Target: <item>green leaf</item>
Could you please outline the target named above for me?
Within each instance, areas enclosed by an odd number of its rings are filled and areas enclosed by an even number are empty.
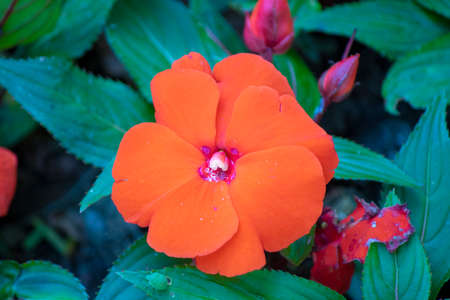
[[[243,42],[241,35],[236,31],[220,13],[216,2],[199,0],[189,0],[190,9],[195,19],[205,30],[210,37],[224,46],[229,52],[233,54],[247,51],[246,47]]]
[[[66,270],[57,265],[43,261],[30,261],[20,265],[12,261],[0,261],[0,295],[9,297],[14,296],[21,299],[34,300],[39,300],[43,299],[50,300],[79,300],[88,299],[85,289],[76,277]],[[9,289],[9,293],[1,294],[5,291],[5,287]],[[4,284],[3,278],[8,278],[8,282]]]
[[[97,178],[95,182],[84,198],[82,200],[80,204],[80,212],[82,212],[88,208],[88,207],[97,202],[103,198],[111,195],[112,190],[112,186],[114,182],[112,175],[112,169],[115,159],[114,158],[107,164]]]
[[[418,2],[429,9],[433,10],[437,13],[445,16],[450,19],[450,2],[447,0],[417,0],[417,2]]]
[[[131,89],[122,83],[93,76],[72,65],[69,61],[57,58],[46,58],[42,57],[37,59],[17,60],[0,58],[0,82],[8,91],[34,118],[45,126],[61,143],[69,151],[85,161],[101,167],[106,165],[114,157],[119,143],[124,133],[135,124],[145,121],[153,120],[152,108]]]
[[[411,212],[410,217],[421,243],[423,244],[428,257],[432,275],[431,299],[436,298],[439,290],[450,277],[450,262],[448,256],[450,229],[450,220],[449,216],[450,208],[449,196],[450,176],[450,140],[445,121],[446,99],[435,99],[426,111],[400,151],[396,160],[397,164],[408,174],[414,178],[422,186],[415,188],[396,187],[396,191],[400,198],[406,202]]]
[[[52,30],[57,22],[61,8],[62,0],[18,0],[12,12],[7,19],[4,25],[1,29],[0,40],[0,50],[2,50],[19,45],[23,45],[34,41]],[[12,1],[0,1],[0,19],[4,16],[8,9]]]
[[[90,48],[102,31],[107,19],[109,13],[116,0],[67,0],[65,3],[57,23],[53,30],[31,45],[24,49],[26,54],[30,56],[61,56],[69,58],[77,58]]]
[[[320,94],[318,88],[317,80],[316,79],[302,59],[295,51],[291,51],[286,54],[274,56],[274,64],[279,71],[287,78],[296,96],[297,100],[306,112],[312,117],[313,117],[315,111],[320,103]]]
[[[13,146],[25,137],[32,131],[37,127],[37,124],[25,110],[20,107],[19,103],[12,98],[9,94],[6,94],[3,99],[2,103],[0,105],[0,146],[10,147]]]
[[[289,6],[290,6],[291,14],[294,19],[294,28],[302,28],[304,25],[304,21],[307,20],[307,16],[309,16],[322,10],[322,6],[318,0],[288,0]]]
[[[420,108],[424,108],[434,99],[437,94],[442,95],[446,95],[450,100],[450,33],[431,42],[424,46],[419,50],[411,52],[398,60],[390,69],[383,83],[382,93],[385,100],[386,109],[390,112],[395,114],[397,113],[396,106],[399,100],[403,99],[409,102],[413,107]]]
[[[395,189],[392,189],[388,194],[386,198],[386,200],[384,204],[384,207],[389,207],[397,205],[400,205],[401,203],[400,199],[398,197],[395,192]]]
[[[318,13],[301,16],[303,22],[296,22],[296,24],[300,24],[300,28],[310,31],[319,31],[331,34],[350,36],[355,28],[357,29],[356,39],[364,43],[390,58],[396,58],[406,52],[417,49],[424,44],[449,31],[450,26],[448,21],[423,9],[412,1],[396,0],[368,0],[334,6]]]
[[[311,229],[309,233],[288,246],[287,248],[282,250],[280,254],[284,257],[291,263],[297,266],[301,264],[310,254],[314,243],[315,232],[316,226],[314,225]]]
[[[193,21],[189,11],[182,3],[173,0],[157,1],[125,0],[119,0],[112,10],[107,29],[107,38],[109,43],[118,57],[128,70],[140,89],[147,99],[151,99],[149,84],[155,74],[170,67],[173,61],[192,51],[200,52],[210,63],[214,64],[226,56],[225,52],[212,40],[208,36],[206,31],[200,25]]]
[[[345,299],[343,296],[328,288],[318,283],[295,276],[285,272],[262,270],[231,278],[206,274],[192,267],[177,267],[173,268],[167,268],[151,272],[147,271],[131,272],[132,271],[119,272],[120,276],[145,292],[148,296],[160,299],[253,299],[257,298],[268,299]],[[149,281],[149,276],[156,273],[165,276],[168,284],[166,289],[156,289]]]
[[[13,285],[20,273],[20,264],[14,261],[10,260],[0,260],[0,299],[8,299],[14,295]]]
[[[139,239],[115,261],[109,273],[105,279],[96,298],[98,300],[143,300],[149,298],[141,291],[128,282],[121,279],[117,274],[117,272],[126,270],[130,271],[134,271],[158,269],[179,264],[189,263],[190,260],[169,257],[161,253],[156,252],[149,247],[146,241],[145,237]]]
[[[416,181],[407,175],[391,161],[381,155],[370,150],[358,144],[343,138],[333,137],[335,148],[339,158],[339,164],[335,172],[335,178],[338,179],[365,180],[369,180],[405,186],[416,186]]]
[[[428,299],[430,291],[430,284],[431,276],[424,249],[415,233],[407,243],[399,247],[394,253],[389,253],[384,244],[376,243],[372,243],[365,260],[363,271],[363,294],[365,300],[404,299]]]

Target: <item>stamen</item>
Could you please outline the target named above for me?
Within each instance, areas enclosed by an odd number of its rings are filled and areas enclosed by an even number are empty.
[[[209,162],[209,168],[215,171],[220,168],[223,171],[227,171],[229,167],[229,160],[224,151],[221,150],[213,154]]]

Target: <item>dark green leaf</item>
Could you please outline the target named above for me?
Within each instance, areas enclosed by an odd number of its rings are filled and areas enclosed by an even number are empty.
[[[409,102],[413,107],[420,108],[425,108],[434,99],[436,95],[446,95],[450,100],[450,34],[447,34],[422,47],[420,50],[414,51],[401,58],[391,67],[385,80],[384,80],[382,92],[387,110],[393,113],[397,113],[396,106],[399,100],[403,99]]]
[[[450,208],[449,194],[450,178],[450,140],[445,121],[446,99],[436,99],[427,109],[399,153],[396,162],[404,171],[415,179],[422,186],[415,188],[396,187],[396,191],[399,197],[406,202],[411,212],[411,220],[415,228],[420,241],[424,246],[429,262],[432,275],[431,299],[436,298],[438,291],[450,276],[450,262],[448,256],[450,229],[450,220],[449,216]]]
[[[8,260],[0,260],[0,299],[8,299],[14,295],[13,285],[20,273],[20,264],[14,261]]]
[[[62,0],[18,0],[12,12],[7,19],[4,25],[1,29],[0,40],[0,50],[1,50],[13,47],[17,45],[23,45],[34,41],[52,30],[57,22],[61,8]],[[12,1],[0,1],[0,18],[4,16]]]
[[[98,300],[142,300],[147,299],[147,296],[141,291],[128,282],[121,279],[116,273],[120,271],[134,271],[158,269],[179,264],[184,264],[190,261],[186,259],[180,259],[168,257],[161,253],[156,252],[151,249],[146,242],[145,236],[137,241],[119,257],[113,265],[109,273],[105,279],[96,298]]]
[[[450,19],[450,2],[447,0],[417,0],[418,2],[429,9],[433,10],[437,13],[445,16]]]
[[[294,28],[300,28],[304,26],[304,22],[309,18],[306,17],[317,12],[320,12],[322,8],[320,2],[317,0],[288,0],[289,6],[290,6],[291,14],[294,19]]]
[[[140,89],[147,99],[151,99],[149,85],[151,80],[155,74],[170,67],[173,61],[192,51],[200,52],[213,65],[226,56],[225,52],[210,38],[204,28],[194,22],[189,11],[182,3],[173,0],[157,1],[125,0],[119,0],[112,10],[107,30],[107,39],[116,54],[128,70]]]
[[[12,261],[0,261],[0,295],[16,296],[17,298],[31,300],[79,300],[88,299],[85,289],[76,277],[66,270],[57,265],[43,261],[30,261],[20,265]],[[10,289],[8,293],[3,294],[5,286]],[[9,278],[5,285],[4,278]]]
[[[289,262],[297,266],[301,264],[310,254],[314,244],[315,230],[316,226],[314,225],[311,229],[309,234],[302,237],[290,245],[285,249],[280,252],[282,256],[286,258]]]
[[[334,6],[318,13],[302,15],[298,17],[303,18],[301,22],[295,22],[303,29],[310,31],[319,31],[331,34],[350,36],[355,28],[357,29],[356,39],[364,43],[390,58],[396,58],[406,52],[417,49],[424,44],[449,31],[450,26],[448,21],[423,9],[412,1],[396,0],[368,0]]]
[[[294,51],[291,51],[284,55],[274,55],[274,63],[277,68],[288,80],[296,96],[297,100],[306,112],[312,117],[316,109],[320,103],[320,94],[318,88],[317,80],[303,61],[301,57]]]
[[[399,168],[392,162],[381,155],[370,150],[358,144],[343,138],[333,137],[335,146],[339,159],[339,164],[335,172],[335,178],[340,179],[363,180],[371,180],[381,182],[407,186],[415,186],[416,182]]]
[[[84,72],[63,59],[42,57],[38,59],[18,60],[0,59],[0,82],[14,97],[35,119],[41,123],[71,152],[85,161],[101,167],[106,165],[114,157],[119,143],[124,133],[135,124],[153,119],[152,108],[131,89],[122,83],[97,77]]]
[[[252,299],[346,299],[334,291],[318,283],[283,272],[279,271],[271,271],[265,270],[255,271],[244,275],[230,278],[214,275],[206,274],[192,267],[178,267],[174,268],[167,268],[151,272],[147,271],[133,272],[127,271],[119,273],[122,278],[132,283],[151,297],[159,299]],[[158,290],[149,283],[150,275],[156,273],[165,276],[168,283],[167,288]]]
[[[241,34],[235,31],[225,18],[223,18],[218,9],[216,2],[199,0],[193,0],[189,2],[191,10],[195,18],[206,31],[211,38],[221,45],[231,53],[233,54],[247,51],[247,50],[243,42]]]
[[[65,3],[57,23],[53,30],[25,49],[26,54],[32,56],[61,56],[71,58],[76,58],[81,56],[85,51],[89,49],[102,31],[107,19],[109,13],[113,5],[116,0],[67,0]]]
[[[7,93],[0,105],[0,146],[4,146],[9,147],[13,146],[26,136],[33,130],[37,127],[37,124],[26,111],[21,108],[18,102],[14,101],[12,97]]]
[[[94,184],[83,199],[80,204],[80,212],[82,212],[90,206],[105,197],[109,196],[112,191],[112,186],[114,182],[112,175],[112,169],[115,158],[107,164],[99,175]]]
[[[392,189],[388,194],[386,198],[386,200],[384,204],[384,207],[390,207],[392,206],[401,204],[401,202],[397,195],[396,194],[394,189]]]
[[[424,249],[415,233],[407,243],[399,247],[394,253],[389,253],[384,244],[376,243],[372,243],[366,257],[363,272],[363,291],[364,299],[368,300],[403,299],[428,299],[430,291],[430,284],[431,276]]]

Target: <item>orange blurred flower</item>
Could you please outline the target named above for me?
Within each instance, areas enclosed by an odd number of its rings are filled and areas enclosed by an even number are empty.
[[[333,176],[338,160],[331,137],[312,120],[298,104],[288,82],[274,66],[257,55],[241,54],[231,56],[218,63],[212,71],[204,58],[196,53],[190,53],[172,64],[172,68],[156,75],[151,82],[151,89],[156,112],[156,123],[142,123],[131,128],[121,141],[112,172],[115,182],[113,186],[112,199],[125,220],[149,228],[147,240],[151,247],[170,256],[194,258],[198,268],[205,272],[233,276],[261,268],[265,263],[264,251],[279,251],[307,233],[320,216],[326,184]]]
[[[15,192],[17,179],[17,158],[15,154],[6,148],[0,147],[0,217],[5,216],[7,213],[11,202]]]
[[[293,21],[288,4],[286,0],[259,0],[256,5],[251,15],[246,14],[246,20],[244,30],[244,40],[247,46],[250,50],[260,54],[265,58],[270,61],[272,60],[272,54],[275,53],[279,54],[287,51],[290,47],[294,38],[294,32]]]

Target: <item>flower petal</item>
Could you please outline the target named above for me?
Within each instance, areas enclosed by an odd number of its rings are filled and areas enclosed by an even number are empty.
[[[242,153],[247,153],[284,145],[300,145],[306,147],[318,158],[322,165],[326,181],[329,182],[333,176],[338,163],[338,159],[331,136],[329,135],[309,117],[293,97],[288,95],[280,96],[277,91],[271,88],[262,86],[256,87],[252,86],[244,90],[236,101],[230,123],[226,131],[225,140],[226,148],[236,148]]]
[[[172,69],[193,69],[195,70],[204,72],[210,75],[211,75],[211,69],[208,63],[204,57],[200,54],[196,52],[191,52],[187,55],[185,55],[172,63]]]
[[[204,157],[202,153],[191,145],[176,135],[173,131],[166,127],[155,123],[142,123],[130,129],[124,136],[120,144],[112,172],[115,181],[112,191],[112,199],[126,221],[143,226],[148,226],[155,202],[170,191],[179,187],[198,175],[197,170],[204,161]]]
[[[343,232],[340,243],[343,259],[345,263],[357,260],[364,263],[371,242],[381,242],[386,244],[388,250],[392,252],[408,240],[410,236],[414,231],[409,218],[409,212],[404,205],[395,205],[395,206],[384,208],[379,211],[378,215],[371,217],[367,215],[363,217],[358,221],[348,226]],[[370,207],[368,203],[362,206]]]
[[[306,148],[299,146],[284,146],[247,154],[236,161],[236,176],[229,186],[233,203],[237,210],[248,217],[258,233],[266,251],[279,251],[302,236],[308,233],[321,214],[325,189],[325,182],[320,164],[316,157]]]
[[[219,148],[224,146],[224,132],[231,117],[235,101],[244,89],[251,85],[260,86],[262,85],[271,87],[278,91],[280,95],[288,94],[294,96],[294,94],[286,78],[270,63],[258,55],[241,53],[227,57],[220,62],[216,64],[213,70],[213,75],[218,83],[220,91],[220,101],[217,116],[217,141]]]
[[[193,257],[210,254],[225,244],[237,232],[239,221],[230,199],[228,184],[224,182],[206,182],[198,176],[176,190],[170,193],[159,201],[152,217],[147,240],[150,246],[157,251],[176,257]]]
[[[314,264],[311,270],[311,279],[324,285],[340,293],[344,293],[349,289],[355,266],[353,262],[346,264],[342,263],[342,258],[338,247],[338,243],[336,242],[330,244],[321,250],[313,252],[313,260]]]
[[[253,226],[248,219],[241,215],[239,215],[239,227],[237,233],[225,245],[215,252],[205,256],[200,256],[196,258],[196,265],[198,269],[206,273],[213,274],[219,273],[221,275],[230,277],[240,275],[262,268],[266,263],[264,251],[260,240]]]
[[[0,147],[0,217],[5,216],[7,213],[15,192],[17,180],[17,166],[18,162],[15,154],[6,148]]]
[[[200,149],[203,146],[213,147],[215,145],[216,127],[216,114],[219,101],[219,91],[216,83],[212,77],[203,72],[191,69],[184,69],[172,69],[161,72],[156,75],[151,82],[151,90],[156,112],[155,116],[158,123],[166,126],[173,130],[181,137],[195,146]]]

